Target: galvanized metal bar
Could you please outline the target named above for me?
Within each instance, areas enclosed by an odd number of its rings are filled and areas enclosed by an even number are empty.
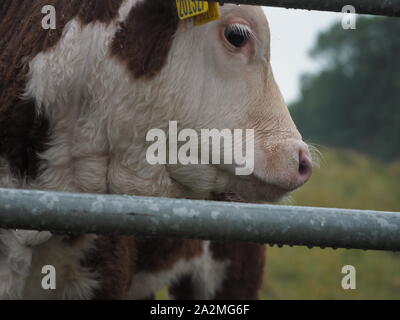
[[[298,245],[343,248],[370,249],[400,251],[400,213],[304,207],[248,204],[225,202],[201,201],[161,198],[127,196],[62,193],[6,189],[0,189],[0,228],[11,228],[41,230],[62,232],[130,235],[141,237],[164,237],[255,242],[282,245]]]
[[[379,15],[388,16],[400,17],[400,0],[226,0],[221,2],[241,4],[245,4],[267,6],[311,10],[328,11],[341,12],[343,7],[347,5],[351,5],[356,8],[356,13],[361,14]]]

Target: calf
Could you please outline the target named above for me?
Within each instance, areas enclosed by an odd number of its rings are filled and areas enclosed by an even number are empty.
[[[220,19],[201,26],[193,26],[193,19],[179,20],[175,0],[3,0],[0,7],[0,187],[78,192],[105,193],[235,201],[276,201],[306,182],[311,175],[312,165],[308,148],[294,125],[273,76],[270,61],[270,39],[267,21],[259,7],[224,5]],[[176,298],[256,298],[261,281],[265,249],[260,245],[201,241],[86,235],[57,235],[46,232],[1,229],[0,234],[0,298],[71,299],[97,299],[149,298],[162,287],[169,286],[171,295]],[[181,164],[150,164],[146,156],[149,145],[146,136],[150,129],[159,128],[166,131],[170,121],[177,121],[180,128],[190,128],[198,132],[204,129],[254,129],[254,172],[240,176],[235,174],[236,164],[185,165]],[[57,271],[57,285],[55,290],[44,290],[41,285],[43,265],[53,265]],[[45,4],[54,6],[57,14],[57,29],[42,29],[42,8]]]

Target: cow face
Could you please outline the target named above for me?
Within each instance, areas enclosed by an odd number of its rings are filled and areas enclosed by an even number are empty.
[[[237,163],[230,164],[189,165],[169,165],[168,169],[171,177],[175,180],[196,192],[201,193],[212,191],[236,191],[249,201],[262,200],[273,201],[304,184],[310,178],[312,171],[312,164],[310,152],[293,122],[274,78],[270,62],[270,34],[268,24],[261,8],[249,6],[223,5],[221,19],[203,26],[195,27],[184,23],[178,28],[172,48],[169,63],[169,78],[173,79],[180,100],[169,120],[177,120],[180,127],[192,128],[199,132],[205,128],[254,130],[254,153],[247,151],[254,161],[254,170],[248,175],[237,175],[234,170]]]
[[[192,20],[178,21],[174,0],[126,0],[106,23],[81,17],[70,18],[58,40],[51,49],[36,53],[30,62],[24,97],[33,101],[32,110],[36,106],[49,123],[49,148],[40,154],[42,168],[32,187],[56,190],[121,193],[125,194],[204,198],[212,192],[234,191],[249,201],[264,200],[276,200],[306,182],[311,175],[312,165],[308,148],[302,141],[274,80],[270,64],[269,31],[266,19],[260,7],[223,5],[221,19],[201,26],[193,26]],[[232,163],[225,162],[225,150],[229,149],[223,141],[218,149],[224,157],[220,163],[202,164],[174,164],[168,159],[167,164],[153,165],[147,159],[148,142],[145,137],[149,130],[160,128],[167,133],[170,121],[177,123],[179,129],[191,129],[201,137],[201,131],[205,129],[229,130],[235,135],[236,130],[253,130],[249,136],[254,139],[254,146],[235,139],[230,145],[243,147],[250,169],[249,175],[238,175],[236,169],[242,165],[235,156]],[[168,145],[174,138],[168,132]],[[201,138],[197,147],[204,147]],[[89,14],[92,10],[83,10],[83,14]]]

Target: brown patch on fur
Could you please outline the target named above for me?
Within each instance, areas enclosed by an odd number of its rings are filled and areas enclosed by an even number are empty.
[[[37,115],[34,101],[22,101],[21,96],[26,86],[30,61],[39,53],[50,49],[57,44],[61,37],[65,25],[77,15],[84,25],[93,21],[108,22],[117,15],[122,0],[67,0],[2,0],[0,4],[0,142],[0,156],[4,156],[9,161],[14,172],[21,176],[27,175],[33,179],[37,174],[38,162],[37,153],[45,150],[48,133],[48,121],[42,116]],[[57,26],[56,30],[43,30],[41,22],[45,15],[41,13],[42,7],[46,5],[53,5],[56,10]]]
[[[202,253],[202,241],[166,239],[138,238],[121,236],[100,236],[95,242],[95,247],[85,258],[81,265],[88,268],[93,272],[97,272],[100,286],[95,292],[95,299],[103,300],[106,299],[126,299],[134,274],[140,272],[156,272],[170,269],[175,263],[181,259],[192,259]],[[75,245],[79,238],[71,237],[71,245]]]
[[[266,249],[265,245],[250,243],[228,242],[211,242],[210,249],[214,259],[224,261],[229,260],[229,264],[226,276],[221,287],[217,292],[215,299],[258,299],[258,292],[261,287],[262,283],[265,260]],[[221,194],[213,194],[210,200],[236,202],[245,202],[236,193],[223,193]]]
[[[101,0],[83,1],[81,0],[81,9],[79,12],[79,16],[84,24],[88,24],[94,21],[96,21],[104,23],[108,23],[115,18],[118,14],[119,9],[123,1],[124,0]]]
[[[149,272],[157,272],[170,269],[177,262],[181,259],[189,260],[202,254],[203,250],[202,243],[204,242],[197,240],[164,239],[157,239],[142,238],[136,239],[137,253],[138,253],[137,257],[136,270],[138,272],[142,271]]]
[[[178,27],[178,19],[175,1],[171,0],[153,0],[140,3],[132,9],[125,23],[123,23],[114,40],[113,47],[113,53],[125,63],[133,74],[135,78],[145,77],[150,78],[158,74],[165,64],[173,41],[173,37]]]
[[[262,283],[265,260],[265,245],[250,243],[218,242],[212,242],[210,245],[210,249],[215,260],[230,261],[225,278],[221,287],[216,294],[215,299],[222,299],[226,300],[235,299],[248,299],[253,300],[258,299],[258,293]]]
[[[62,242],[70,246],[75,247],[79,246],[79,244],[83,241],[85,241],[85,237],[84,235],[74,234],[69,234],[67,235],[63,235],[62,238]]]
[[[81,265],[88,268],[93,272],[97,273],[100,284],[99,288],[94,291],[94,299],[100,300],[121,299],[126,299],[136,267],[135,263],[137,255],[136,242],[136,238],[125,236],[100,236],[95,242],[95,248],[85,258]]]
[[[261,287],[262,283],[265,258],[265,245],[249,243],[217,242],[211,242],[210,247],[211,252],[214,259],[222,261],[229,261],[228,268],[221,286],[217,291],[213,299],[220,300],[254,300],[258,299],[258,293]],[[174,298],[178,300],[191,300],[196,298],[194,294],[195,290],[192,278],[190,275],[182,278],[171,286],[169,291]]]
[[[95,247],[82,262],[82,266],[87,267],[93,272],[97,272],[99,276],[100,286],[95,292],[95,299],[125,299],[135,273],[142,272],[155,273],[172,268],[176,262],[182,259],[189,260],[201,255],[203,251],[203,240],[189,240],[154,238],[140,238],[121,236],[100,236],[95,242]],[[262,282],[263,270],[265,258],[265,246],[251,243],[211,242],[210,249],[214,259],[222,261],[230,261],[222,286],[216,293],[215,299],[256,299]],[[193,299],[195,294],[191,276],[187,276],[171,286],[170,291],[176,299]],[[212,195],[213,200],[236,201],[241,201],[235,193]],[[73,246],[80,240],[79,236],[65,237],[65,242]]]
[[[191,276],[189,275],[190,276],[185,276],[180,279],[176,282],[171,285],[168,290],[170,294],[174,299],[175,300],[192,300],[196,299],[195,294],[193,281]]]
[[[250,243],[226,242],[210,242],[210,250],[214,259],[221,261],[229,261],[228,269],[220,289],[216,293],[214,299],[221,300],[242,300],[249,299],[253,300],[258,299],[258,293],[262,283],[266,249],[265,245]],[[194,299],[194,286],[191,276],[181,278],[180,281],[171,286],[169,290],[173,297],[179,300]],[[223,193],[217,194],[213,193],[208,200],[234,202],[245,202],[236,193]]]
[[[215,299],[258,299],[258,292],[261,287],[262,283],[266,251],[266,246],[261,244],[232,242],[211,242],[210,247],[213,258],[223,261],[230,260],[227,273],[220,290],[218,290]],[[245,202],[236,193],[223,193],[221,194],[213,194],[210,200],[236,202]]]
[[[0,113],[0,156],[3,155],[9,162],[12,173],[20,178],[27,177],[33,179],[37,175],[39,168],[39,160],[38,153],[45,151],[45,147],[48,140],[48,136],[49,124],[46,118],[42,115],[38,115],[35,111],[35,104],[32,100],[24,101],[20,100],[5,114]]]

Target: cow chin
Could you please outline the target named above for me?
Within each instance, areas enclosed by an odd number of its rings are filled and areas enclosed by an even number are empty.
[[[241,198],[247,202],[278,202],[283,198],[288,195],[289,191],[278,186],[267,182],[263,180],[253,174],[248,176],[235,176],[235,182],[231,185],[230,191],[237,193]]]
[[[210,193],[217,193],[233,192],[239,195],[245,202],[276,202],[280,200],[288,194],[289,190],[283,188],[269,182],[264,179],[253,174],[249,175],[236,175],[235,173],[220,166],[206,165],[188,165],[184,166],[176,165],[168,165],[167,169],[169,176],[175,183],[179,185],[181,190],[186,190],[185,197],[196,199],[200,199],[207,198]]]

